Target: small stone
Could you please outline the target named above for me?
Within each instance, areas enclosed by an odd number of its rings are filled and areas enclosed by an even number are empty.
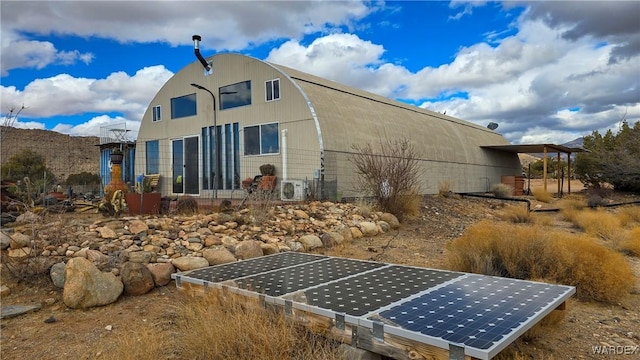
[[[113,327],[112,325],[107,325],[105,328],[105,330],[110,331],[112,331]]]
[[[44,323],[54,323],[58,320],[53,316],[52,316],[48,317],[48,318],[44,320]]]
[[[0,297],[4,297],[7,296],[11,294],[11,290],[8,286],[4,285],[1,285],[0,288]]]

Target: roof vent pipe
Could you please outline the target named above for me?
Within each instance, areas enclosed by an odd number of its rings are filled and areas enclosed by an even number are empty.
[[[194,51],[195,55],[207,71],[210,71],[211,68],[207,61],[206,61],[200,53],[199,46],[199,44],[202,38],[198,35],[194,35],[193,34],[192,39],[194,42]]]

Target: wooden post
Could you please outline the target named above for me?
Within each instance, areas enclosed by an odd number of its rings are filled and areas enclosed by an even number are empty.
[[[567,161],[568,165],[567,174],[568,194],[571,194],[571,153],[570,151],[567,155]]]
[[[560,168],[561,164],[561,153],[562,152],[558,151],[557,156],[557,165],[556,169],[557,185],[558,190],[557,193],[557,194],[559,198],[562,190],[561,187],[562,173]]]
[[[543,147],[543,186],[545,193],[547,190],[547,149],[546,145],[544,146]]]

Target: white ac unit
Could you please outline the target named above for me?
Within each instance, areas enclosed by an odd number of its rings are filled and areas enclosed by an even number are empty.
[[[281,180],[281,200],[286,201],[304,201],[306,196],[306,182],[303,180]]]

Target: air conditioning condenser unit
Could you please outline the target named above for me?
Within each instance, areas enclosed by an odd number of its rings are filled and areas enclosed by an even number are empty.
[[[306,197],[306,182],[303,180],[281,180],[281,200],[286,201],[304,201]]]

